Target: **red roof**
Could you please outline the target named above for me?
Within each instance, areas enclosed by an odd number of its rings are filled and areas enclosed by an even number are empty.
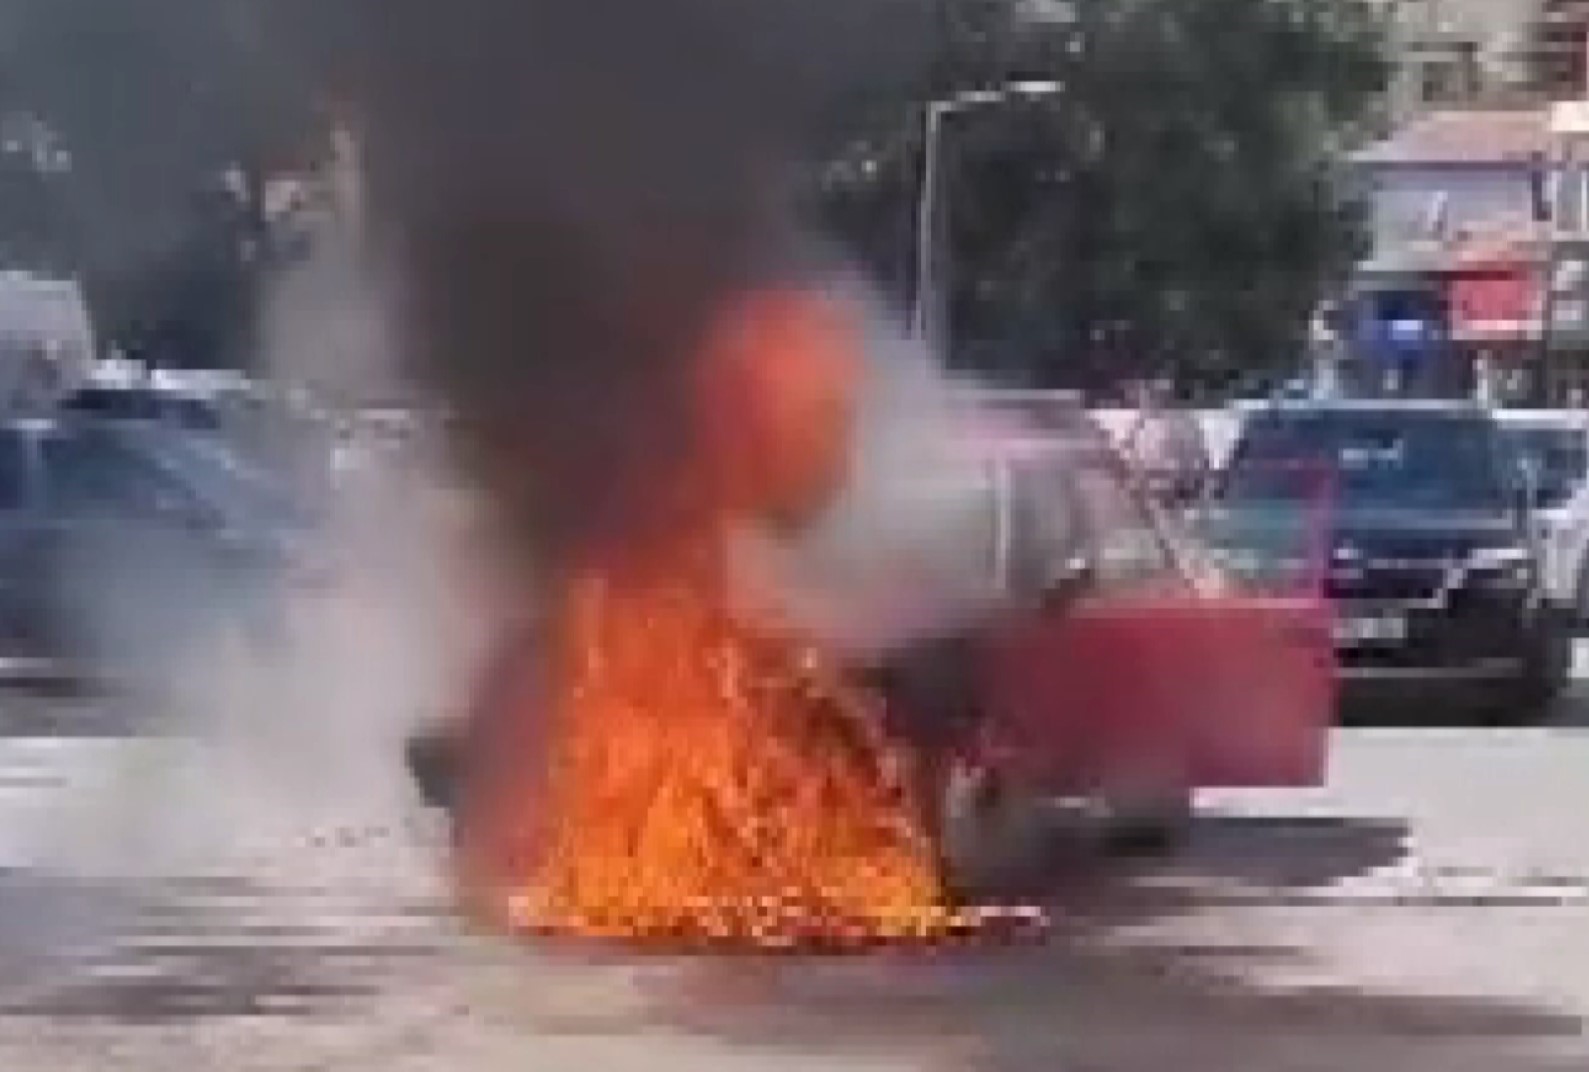
[[[1413,120],[1388,138],[1355,154],[1358,163],[1393,165],[1426,164],[1484,164],[1524,162],[1549,150],[1551,142],[1547,114],[1541,109],[1480,110],[1461,109],[1432,112]]]

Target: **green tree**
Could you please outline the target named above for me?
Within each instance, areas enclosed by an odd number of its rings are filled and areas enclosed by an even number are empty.
[[[1359,252],[1358,219],[1339,182],[1340,151],[1369,114],[1383,83],[1380,24],[1360,0],[940,0],[933,61],[907,97],[880,95],[852,109],[819,186],[825,218],[904,294],[908,294],[925,102],[1032,78],[1061,83],[1061,94],[966,110],[950,119],[942,145],[952,269],[951,322],[959,358],[1037,382],[1079,384],[1163,371],[1205,381],[1295,360],[1314,304]]]

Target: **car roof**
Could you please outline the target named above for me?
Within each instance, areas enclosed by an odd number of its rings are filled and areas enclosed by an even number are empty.
[[[17,416],[0,420],[0,432],[30,436],[37,436],[49,434],[59,429],[62,422],[55,417],[29,416]]]
[[[15,415],[0,417],[0,434],[9,433],[36,437],[61,433],[78,429],[102,429],[121,435],[133,428],[161,428],[170,427],[160,422],[148,419],[108,418],[93,414],[66,413],[57,415]]]
[[[1552,409],[1497,409],[1492,413],[1503,426],[1532,429],[1576,429],[1589,432],[1589,413],[1578,410]]]
[[[1239,403],[1237,408],[1245,414],[1388,413],[1473,415],[1486,415],[1492,411],[1478,402],[1466,400],[1428,399],[1276,399],[1267,401]]]

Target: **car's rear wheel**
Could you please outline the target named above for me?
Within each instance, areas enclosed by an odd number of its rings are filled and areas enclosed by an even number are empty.
[[[414,734],[405,741],[405,764],[424,806],[451,814],[456,810],[459,775],[458,771],[460,742],[450,727],[431,727]]]
[[[1111,798],[1106,795],[1100,802],[1102,813],[1100,834],[1103,846],[1111,854],[1133,856],[1165,855],[1179,850],[1190,837],[1194,815],[1193,792],[1186,788],[1165,788],[1152,793]]]
[[[1572,635],[1564,622],[1550,621],[1539,626],[1527,652],[1522,670],[1512,684],[1490,708],[1486,721],[1493,725],[1535,725],[1549,720],[1570,678],[1572,655]]]
[[[1183,766],[1172,749],[1160,754],[1135,754],[1121,757],[1093,794],[1092,804],[1101,844],[1106,852],[1124,855],[1152,855],[1168,853],[1178,849],[1189,836],[1194,809],[1194,794]]]
[[[932,758],[923,790],[928,794],[928,823],[946,883],[959,898],[972,899],[1005,892],[1031,874],[1045,860],[1054,832],[1043,801],[993,765],[956,751]]]

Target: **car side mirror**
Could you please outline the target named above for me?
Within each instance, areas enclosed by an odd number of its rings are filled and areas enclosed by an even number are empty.
[[[1063,611],[1072,607],[1094,589],[1097,578],[1097,564],[1092,558],[1082,555],[1076,555],[1063,560],[1047,579],[1042,591],[1041,602],[1044,609]]]

